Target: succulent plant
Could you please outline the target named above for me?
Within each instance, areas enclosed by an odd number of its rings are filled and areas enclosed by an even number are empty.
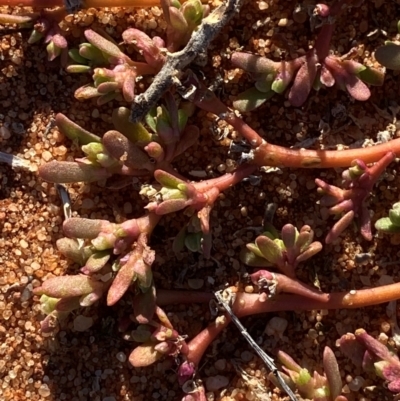
[[[151,319],[147,324],[141,324],[134,330],[130,333],[130,337],[135,341],[141,343],[131,353],[129,357],[130,363],[135,367],[140,367],[149,366],[164,356],[170,356],[174,357],[187,352],[187,346],[185,342],[185,337],[181,336],[173,327],[165,312],[161,308],[156,307],[155,312],[158,319],[161,323]]]
[[[282,364],[282,374],[292,389],[297,389],[302,397],[315,401],[347,401],[347,398],[341,394],[342,390],[342,383],[338,364],[335,356],[333,352],[329,347],[324,347],[323,360],[324,374],[322,375],[315,371],[312,373],[307,369],[302,367],[297,363],[287,354],[281,350],[278,351],[277,356],[278,361]],[[269,378],[275,385],[280,386],[274,375],[270,372]]]
[[[150,175],[159,167],[171,170],[170,162],[196,142],[199,134],[198,128],[192,125],[186,125],[191,112],[190,108],[178,108],[171,98],[167,105],[158,107],[146,120],[150,128],[146,129],[141,123],[129,123],[129,110],[121,107],[113,111],[113,122],[117,130],[107,131],[101,138],[83,129],[62,114],[56,115],[56,123],[61,132],[69,138],[76,141],[80,144],[85,157],[79,158],[74,162],[62,162],[54,161],[41,166],[39,173],[42,178],[50,182],[65,183],[84,181],[89,182],[105,180],[114,176],[111,180],[112,185],[125,185],[123,180],[116,182],[114,179],[116,174],[123,177]]]
[[[203,5],[200,0],[189,0],[182,3],[178,0],[161,0],[161,4],[166,22],[167,22],[167,49],[171,52],[175,52],[187,44],[193,32],[200,24],[203,18],[207,16],[210,10],[209,5]]]
[[[389,390],[396,393],[400,393],[400,361],[397,355],[386,346],[371,336],[363,329],[357,329],[354,334],[350,333],[343,335],[338,342],[340,349],[356,366],[361,367],[368,372],[373,372],[378,376],[384,379],[388,382],[388,386]]]
[[[189,251],[194,252],[199,252],[203,254],[206,258],[209,258],[211,254],[212,240],[212,235],[209,229],[207,232],[203,232],[202,227],[201,221],[198,215],[199,214],[195,214],[195,210],[189,207],[184,213],[191,215],[189,220],[179,232],[175,238],[173,242],[173,249],[176,254],[179,254],[186,247]]]
[[[400,42],[396,40],[394,41],[386,41],[384,46],[377,48],[375,52],[375,57],[378,62],[384,66],[389,69],[396,70],[400,70]],[[400,35],[400,20],[397,24],[398,35],[397,38],[398,39]]]
[[[378,219],[375,224],[375,227],[378,231],[389,234],[400,233],[400,202],[396,202],[393,206],[389,211],[389,216]]]
[[[60,29],[59,24],[64,15],[63,11],[57,10],[48,11],[40,13],[33,13],[26,15],[18,15],[0,14],[0,23],[7,24],[17,24],[22,27],[32,27],[33,29],[28,40],[29,45],[43,40],[46,45],[46,49],[48,56],[48,60],[52,61],[58,57],[60,57],[62,66],[65,67],[68,62],[68,44],[64,32]]]
[[[339,88],[345,90],[356,100],[365,101],[370,97],[370,91],[366,84],[375,85],[382,85],[384,77],[383,72],[364,65],[353,60],[347,60],[343,58],[329,53],[329,47],[332,35],[335,17],[348,6],[353,6],[352,2],[336,1],[330,7],[324,4],[317,4],[312,13],[312,18],[318,17],[322,20],[319,26],[322,26],[313,46],[305,55],[289,61],[273,61],[267,58],[241,52],[232,53],[231,61],[234,66],[243,69],[253,75],[256,82],[254,87],[240,94],[234,104],[235,108],[243,112],[252,110],[260,106],[276,93],[281,94],[288,88],[289,84],[293,81],[288,97],[290,104],[296,107],[302,106],[306,100],[312,88],[318,90],[322,87],[331,87],[336,84]]]
[[[367,240],[372,240],[371,223],[371,218],[366,203],[366,199],[370,194],[374,185],[390,163],[395,159],[395,155],[391,152],[387,152],[381,159],[381,160],[371,167],[367,167],[365,163],[361,160],[355,160],[350,168],[342,173],[343,183],[344,189],[328,184],[319,178],[315,180],[318,187],[318,192],[323,195],[320,201],[320,205],[330,207],[329,212],[336,215],[345,213],[331,229],[325,239],[326,243],[331,243],[350,225],[354,218],[357,218],[362,236]]]
[[[160,68],[159,62],[150,57],[146,57],[146,63],[134,61],[120,50],[120,49],[110,38],[106,38],[100,34],[88,28],[84,34],[89,43],[82,43],[79,48],[70,50],[69,55],[72,60],[78,64],[71,64],[66,68],[67,72],[74,73],[78,73],[93,72],[93,79],[94,85],[86,85],[77,89],[74,96],[78,99],[87,99],[97,97],[98,106],[114,99],[123,100],[127,102],[132,102],[135,95],[135,85],[137,77],[148,74],[155,74]],[[141,49],[146,55],[152,51],[141,41],[137,41],[137,46],[144,45]]]
[[[314,231],[308,226],[303,226],[299,231],[291,224],[286,224],[282,229],[280,235],[274,227],[270,225],[267,231],[256,238],[255,243],[250,243],[246,245],[247,250],[244,250],[241,254],[241,260],[247,265],[260,267],[269,266],[275,266],[281,271],[289,277],[295,277],[295,270],[298,264],[312,257],[322,249],[322,244],[317,241],[313,241]]]

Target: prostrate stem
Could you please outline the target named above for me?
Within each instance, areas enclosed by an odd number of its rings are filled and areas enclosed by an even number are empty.
[[[194,102],[199,108],[212,113],[225,120],[237,130],[250,144],[253,148],[247,156],[245,161],[260,166],[270,166],[300,168],[331,168],[346,167],[350,166],[352,161],[356,159],[362,160],[365,164],[374,163],[378,161],[389,152],[395,153],[397,157],[400,157],[400,138],[395,139],[388,142],[373,146],[364,148],[351,149],[339,151],[321,150],[292,149],[270,144],[266,141],[237,115],[220,101],[214,94],[200,85],[197,88],[196,96]]]
[[[252,294],[240,292],[236,293],[236,297],[232,309],[238,318],[256,314],[280,311],[293,311],[327,309],[352,309],[375,305],[399,299],[400,289],[400,283],[393,284],[372,288],[342,292],[328,294],[327,302],[323,302],[296,295],[284,294],[275,296],[273,299],[266,299],[258,294]],[[230,320],[229,316],[225,315],[210,324],[188,343],[189,351],[187,355],[187,360],[197,366],[199,365],[200,361],[208,347],[221,332],[229,324]],[[164,305],[176,303],[208,302],[211,298],[210,294],[204,293],[194,294],[193,291],[182,291],[178,293],[177,291],[159,290],[157,293],[157,304]],[[236,292],[236,288],[232,287],[232,292]]]
[[[173,53],[167,53],[166,62],[149,87],[143,94],[136,96],[132,105],[132,110],[130,118],[132,122],[138,122],[154,107],[165,92],[175,83],[179,83],[179,76],[186,67],[199,56],[204,55],[210,43],[219,33],[235,14],[240,10],[243,0],[227,0],[226,2],[214,10],[210,15],[203,19],[201,24],[196,31],[194,31],[187,45],[180,51]]]

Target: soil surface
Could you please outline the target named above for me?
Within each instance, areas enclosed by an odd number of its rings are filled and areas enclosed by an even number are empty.
[[[54,243],[62,236],[63,209],[56,188],[37,177],[37,167],[52,160],[71,160],[82,155],[80,149],[60,133],[54,123],[55,113],[62,113],[91,132],[101,135],[112,127],[111,116],[113,108],[127,104],[115,101],[99,107],[91,100],[80,102],[74,99],[74,90],[91,80],[89,75],[67,74],[60,66],[59,60],[48,62],[44,43],[28,45],[29,30],[0,26],[0,151],[17,155],[31,164],[32,172],[0,164],[0,400],[80,400],[109,401],[180,400],[183,394],[177,382],[175,361],[163,360],[147,368],[133,368],[127,359],[134,345],[118,331],[118,321],[132,312],[128,296],[111,309],[102,300],[90,308],[75,311],[54,335],[41,334],[40,322],[44,317],[40,310],[39,298],[31,292],[48,277],[77,273],[79,268],[59,253]],[[320,198],[313,179],[320,178],[331,184],[340,185],[341,170],[272,169],[256,172],[258,180],[242,182],[221,195],[212,212],[213,245],[212,258],[206,260],[199,254],[185,251],[178,258],[171,249],[172,240],[188,219],[183,212],[164,216],[155,230],[150,245],[157,253],[153,269],[156,288],[187,289],[194,287],[210,292],[241,282],[244,273],[253,271],[239,262],[239,253],[246,243],[253,241],[262,224],[266,205],[275,202],[277,209],[274,224],[278,229],[288,222],[297,226],[310,225],[321,243],[335,219],[317,203]],[[384,86],[371,88],[372,96],[367,102],[355,102],[348,94],[335,88],[313,91],[302,108],[292,108],[284,95],[276,95],[260,108],[243,116],[245,121],[269,142],[285,146],[337,149],[363,146],[397,136],[400,84],[399,75],[388,70]],[[335,343],[341,335],[363,328],[376,338],[396,348],[392,328],[394,323],[387,313],[387,304],[356,310],[294,312],[290,311],[244,318],[242,322],[254,339],[272,356],[278,348],[284,350],[303,366],[321,371],[323,349],[327,345],[333,349],[338,359],[346,396],[350,400],[390,400],[394,395],[385,388],[384,381],[357,368],[341,354]],[[275,59],[296,57],[306,51],[315,37],[308,20],[293,14],[297,2],[285,0],[250,0],[208,49],[208,64],[204,67],[193,66],[193,71],[205,76],[208,83],[217,85],[218,96],[229,106],[239,93],[253,84],[242,70],[232,68],[229,57],[236,50],[248,51]],[[356,227],[350,227],[333,245],[324,245],[323,250],[297,269],[298,278],[327,292],[373,287],[399,281],[400,237],[377,235],[369,242],[362,239]],[[234,326],[230,325],[207,351],[199,370],[199,377],[210,387],[210,377],[223,376],[227,384],[219,390],[207,392],[207,400],[286,400],[287,396],[268,382],[266,368]],[[358,49],[356,60],[374,66],[373,51],[386,40],[395,38],[400,8],[398,1],[371,0],[342,15],[338,21],[331,45],[333,53],[344,55],[354,47]],[[181,174],[196,181],[198,175],[211,178],[233,170],[240,155],[230,151],[231,142],[241,139],[224,121],[216,123],[214,115],[197,110],[191,121],[202,131],[198,142],[173,164]],[[160,7],[148,9],[110,9],[81,11],[65,19],[61,25],[72,48],[82,41],[85,27],[102,28],[119,42],[124,29],[134,26],[152,35],[164,36],[165,26]],[[147,201],[139,196],[138,182],[121,190],[111,191],[94,183],[67,185],[74,216],[106,219],[116,222],[141,216]],[[191,304],[166,307],[166,311],[179,332],[192,337],[213,320],[208,305]],[[393,162],[369,199],[369,208],[374,214],[373,220],[386,215],[392,204],[399,200],[400,180],[398,162]],[[268,336],[267,324],[276,315],[288,324],[286,330]],[[80,315],[93,318],[93,326],[86,331],[77,331],[73,321]],[[138,82],[137,91],[142,92],[151,80],[147,78]],[[0,12],[18,14],[25,10],[0,7]],[[210,4],[212,8],[220,3],[216,0]]]

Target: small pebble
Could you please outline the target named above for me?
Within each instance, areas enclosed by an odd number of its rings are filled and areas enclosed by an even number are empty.
[[[208,377],[205,382],[206,389],[209,391],[216,391],[227,386],[229,382],[229,379],[225,376],[219,375],[215,375],[217,376]]]
[[[219,359],[214,363],[214,367],[218,370],[225,370],[226,368],[226,360],[224,359]]]
[[[78,315],[74,320],[73,322],[74,330],[81,332],[85,331],[90,328],[93,324],[94,323],[93,318],[84,316],[82,315]]]
[[[274,318],[270,319],[266,326],[265,331],[266,334],[270,336],[274,336],[276,338],[281,338],[288,325],[288,321],[286,319],[279,317],[272,317]]]
[[[254,358],[254,354],[251,352],[246,350],[241,353],[241,358],[243,362],[249,362]]]

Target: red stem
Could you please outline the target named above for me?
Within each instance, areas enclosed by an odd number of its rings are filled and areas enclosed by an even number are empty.
[[[398,158],[400,155],[400,138],[391,141],[370,147],[365,148],[351,149],[340,151],[312,150],[295,150],[269,144],[266,141],[252,152],[253,157],[252,162],[260,166],[266,165],[271,166],[289,167],[298,168],[329,168],[346,167],[350,166],[352,161],[359,159],[366,163],[374,163],[380,160],[383,156],[389,152],[394,152]]]
[[[300,168],[331,168],[346,167],[350,166],[353,160],[359,159],[366,163],[374,163],[378,161],[389,152],[395,153],[397,157],[400,157],[400,138],[384,143],[370,147],[338,151],[316,150],[307,150],[303,149],[297,150],[270,144],[261,138],[258,133],[245,123],[241,118],[237,116],[212,93],[201,87],[198,90],[198,95],[194,101],[197,106],[202,109],[215,114],[219,116],[222,115],[228,123],[232,125],[244,138],[249,141],[253,149],[250,154],[251,162],[259,166],[270,166]]]
[[[327,25],[323,25],[315,41],[314,48],[316,52],[319,62],[323,62],[328,55],[329,55],[330,45],[331,40],[334,29],[334,24],[325,24]]]
[[[277,295],[274,299],[261,302],[259,294],[237,293],[235,302],[233,306],[233,311],[238,318],[250,315],[269,312],[284,311],[330,309],[351,309],[374,305],[392,301],[399,299],[400,289],[400,283],[397,283],[374,288],[359,290],[354,290],[347,292],[331,293],[327,302],[322,302],[306,298],[296,295]],[[223,329],[228,325],[230,321],[229,317],[225,316],[225,320],[220,323],[213,322],[190,341],[188,345],[189,349],[187,356],[187,360],[198,366],[199,363],[205,351]],[[192,302],[188,296],[185,302]]]
[[[201,85],[198,89],[198,95],[194,100],[195,105],[200,108],[206,111],[214,114],[220,116],[236,129],[243,137],[249,141],[252,147],[256,147],[260,145],[264,140],[249,126],[239,117],[217,98],[213,93],[209,91]]]
[[[254,172],[258,167],[254,165],[244,164],[239,166],[236,170],[231,173],[227,173],[222,176],[193,184],[197,191],[204,193],[214,188],[218,189],[219,192],[223,192],[230,187],[237,184]]]

